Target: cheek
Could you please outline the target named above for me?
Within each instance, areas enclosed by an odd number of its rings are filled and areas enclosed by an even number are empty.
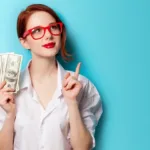
[[[61,37],[56,37],[56,39],[55,40],[57,44],[56,45],[59,50],[61,47]]]
[[[30,37],[28,40],[28,42],[30,49],[34,51],[41,47],[41,41],[39,40],[35,40]]]

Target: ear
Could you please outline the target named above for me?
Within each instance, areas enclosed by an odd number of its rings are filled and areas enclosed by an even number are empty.
[[[30,49],[30,47],[26,39],[22,38],[18,38],[20,39],[20,42],[25,49]]]

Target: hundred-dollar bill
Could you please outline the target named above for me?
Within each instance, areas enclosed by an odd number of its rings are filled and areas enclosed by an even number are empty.
[[[10,53],[12,54],[9,53],[9,55],[8,53],[6,57],[6,55],[2,55],[3,59],[2,62],[3,68],[2,66],[3,70],[2,68],[3,72],[2,78],[3,82],[5,79],[6,83],[6,84],[4,88],[8,87],[11,88],[15,89],[15,92],[16,94],[19,89],[19,80],[21,67],[22,59],[22,55],[14,54]]]
[[[7,60],[8,54],[15,54],[12,52],[10,53],[2,53],[0,54],[1,58],[1,68],[2,66],[1,71],[1,81],[3,81],[4,69],[5,71]]]

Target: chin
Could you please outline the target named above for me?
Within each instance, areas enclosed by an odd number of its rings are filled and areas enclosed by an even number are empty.
[[[58,47],[50,48],[49,49],[42,47],[44,48],[39,49],[35,51],[30,51],[35,55],[36,55],[40,57],[47,57],[45,58],[50,57],[55,57],[56,55],[59,51]]]
[[[38,54],[43,57],[55,57],[58,52],[58,50],[53,50],[55,51],[51,50],[49,51]]]

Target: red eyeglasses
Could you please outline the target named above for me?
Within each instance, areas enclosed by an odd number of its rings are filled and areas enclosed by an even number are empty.
[[[62,32],[63,23],[61,22],[55,22],[57,23],[52,23],[45,27],[41,26],[37,26],[33,28],[28,30],[23,34],[23,38],[25,38],[30,34],[33,39],[36,40],[43,38],[43,37],[45,34],[47,28],[48,30],[52,35],[57,36],[61,34]]]

